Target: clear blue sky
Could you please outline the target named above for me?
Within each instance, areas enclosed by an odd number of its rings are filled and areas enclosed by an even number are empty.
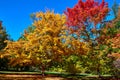
[[[3,27],[4,25],[7,31],[9,35],[10,33],[11,38],[15,40],[17,40],[23,32],[24,30],[25,29],[30,25],[32,24],[32,20],[30,18],[30,14],[33,13],[40,11],[45,11],[46,7],[47,8],[51,10],[53,10],[57,13],[58,13],[62,14],[65,11],[67,7],[72,7],[76,4],[78,0],[0,0],[0,20],[4,21],[3,22]],[[109,6],[110,8],[113,3],[113,0],[104,0],[109,3]],[[116,0],[117,3],[120,3],[120,0]]]

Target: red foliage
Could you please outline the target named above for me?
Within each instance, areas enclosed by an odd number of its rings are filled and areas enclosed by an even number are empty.
[[[81,0],[79,0],[77,4],[72,8],[67,8],[67,12],[66,10],[65,13],[67,16],[67,25],[70,26],[78,26],[79,27],[85,24],[86,21],[93,22],[94,24],[95,25],[102,21],[105,17],[109,11],[108,4],[102,0],[102,2],[100,3],[96,1],[92,0],[87,0],[84,2]]]

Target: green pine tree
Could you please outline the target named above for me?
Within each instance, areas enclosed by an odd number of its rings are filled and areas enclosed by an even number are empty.
[[[9,36],[6,31],[6,30],[2,25],[2,21],[0,21],[0,52],[3,52],[3,49],[6,47],[7,43],[6,44],[5,40],[9,40]],[[8,59],[7,58],[3,58],[1,59],[0,60],[0,70],[7,70],[8,68]]]
[[[9,37],[5,29],[2,25],[2,21],[0,21],[0,50],[4,49],[7,44],[3,41],[8,40]]]

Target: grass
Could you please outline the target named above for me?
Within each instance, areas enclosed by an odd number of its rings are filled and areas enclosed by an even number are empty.
[[[103,80],[101,79],[108,80],[117,80],[118,79],[119,80],[120,79],[120,75],[119,77],[115,77],[111,75],[100,75],[102,76],[90,74],[78,73],[74,74],[68,73],[52,72],[46,71],[44,72],[44,76],[43,76],[41,72],[22,72],[8,71],[0,71],[0,78],[1,76],[0,80],[8,80],[11,79],[9,80],[13,80],[15,79],[13,78],[18,78],[14,80],[42,80],[43,80],[44,77],[44,79],[45,80],[48,80],[49,77],[53,79],[49,79],[52,80],[56,80],[53,78],[62,78],[62,79],[63,80],[67,80],[71,79],[76,80],[82,80],[80,79],[85,80]],[[4,77],[6,76],[4,75],[9,75],[9,79],[6,78],[8,78],[8,76]],[[16,77],[13,76],[16,75]],[[58,79],[58,80],[62,80],[60,79]],[[20,75],[19,77],[17,76]],[[23,76],[24,74],[24,78]],[[2,79],[3,78],[5,79]]]

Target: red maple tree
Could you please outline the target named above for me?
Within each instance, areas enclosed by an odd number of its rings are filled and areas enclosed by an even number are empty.
[[[109,11],[108,4],[103,0],[102,1],[101,3],[97,1],[93,0],[87,0],[84,2],[81,0],[79,0],[77,4],[72,8],[67,8],[67,12],[66,10],[65,13],[67,17],[67,25],[70,26],[76,26],[80,27],[86,24],[86,22],[89,22],[87,21],[92,22],[95,24],[93,25],[95,25],[102,21],[105,17]]]

